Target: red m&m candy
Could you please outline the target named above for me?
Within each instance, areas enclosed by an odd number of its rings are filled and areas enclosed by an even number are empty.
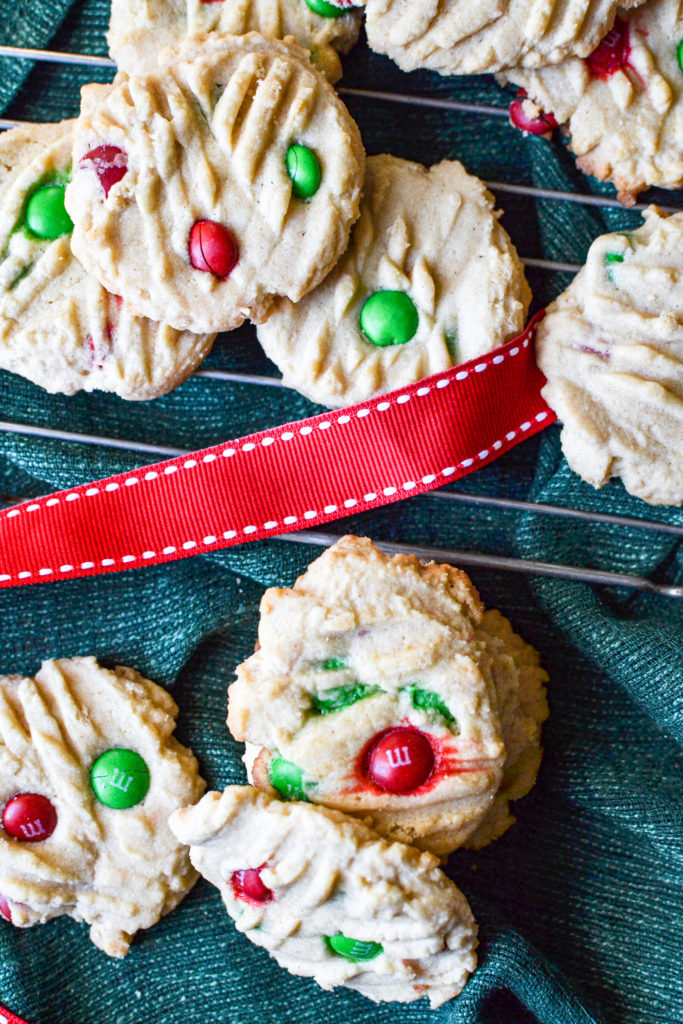
[[[524,109],[524,102],[528,98],[525,90],[521,89],[517,94],[515,100],[511,102],[509,110],[511,123],[523,132],[534,135],[545,135],[557,127],[557,121],[552,113],[546,113],[542,111],[535,117],[528,116]]]
[[[95,148],[84,155],[78,165],[82,168],[92,167],[97,175],[104,191],[106,199],[112,187],[124,177],[128,170],[127,155],[121,148],[113,145],[103,145]]]
[[[22,793],[12,798],[6,805],[3,811],[2,822],[4,829],[11,837],[23,842],[37,842],[45,840],[51,836],[57,826],[57,813],[51,802],[43,795],[32,793]]]
[[[367,754],[366,771],[373,783],[382,789],[392,793],[408,793],[418,788],[425,783],[433,771],[435,763],[435,756],[430,742],[426,735],[413,728],[407,727],[397,727],[379,735],[372,744]]]
[[[235,897],[249,903],[266,904],[274,899],[274,892],[265,886],[260,876],[260,872],[265,865],[259,868],[236,870],[231,877],[231,883]]]
[[[0,893],[0,916],[6,920],[11,923],[12,921],[11,911],[8,902],[4,896]]]
[[[605,37],[598,46],[585,60],[589,70],[592,76],[605,80],[628,65],[631,51],[629,25],[627,21],[617,18],[612,29]]]
[[[220,224],[209,220],[203,220],[195,223],[192,228],[189,243],[189,253],[192,266],[198,270],[208,272],[219,278],[224,279],[228,277],[238,262],[239,256],[237,244],[234,238],[227,228]]]

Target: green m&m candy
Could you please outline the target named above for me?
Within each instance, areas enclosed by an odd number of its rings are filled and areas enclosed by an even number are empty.
[[[355,940],[340,933],[336,935],[325,937],[328,946],[335,954],[352,961],[368,961],[374,959],[383,952],[383,946],[378,942]]]
[[[424,689],[415,684],[406,687],[410,696],[413,707],[420,710],[430,711],[438,713],[445,721],[448,726],[458,725],[455,718],[443,699],[436,692]]]
[[[313,697],[312,701],[314,709],[321,715],[329,714],[343,709],[363,699],[374,695],[381,691],[379,686],[356,682],[345,686],[333,688]]]
[[[307,801],[303,786],[303,770],[293,763],[283,758],[277,754],[271,762],[269,770],[269,779],[271,784],[285,799]]]
[[[336,657],[332,657],[323,661],[321,664],[321,668],[326,671],[338,671],[346,669],[348,666],[344,659]]]
[[[98,757],[91,768],[90,778],[92,788],[99,802],[112,809],[128,809],[140,803],[147,794],[150,784],[150,772],[143,758],[134,751],[114,747]]]
[[[288,174],[293,184],[293,191],[297,198],[304,200],[310,199],[317,191],[320,185],[322,175],[319,161],[315,153],[307,147],[299,144],[289,146],[286,156],[286,165]]]
[[[412,300],[405,292],[385,290],[376,292],[367,299],[362,308],[360,316],[360,328],[372,344],[382,347],[407,343],[413,338],[418,328],[419,319],[417,310]]]
[[[680,70],[683,71],[683,38],[678,44],[677,49],[677,58]]]
[[[26,212],[26,227],[38,238],[49,240],[53,240],[71,233],[73,229],[73,223],[64,206],[65,187],[55,185],[41,188],[32,195],[27,205]]]
[[[604,264],[606,268],[606,274],[609,280],[615,284],[613,270],[615,265],[624,262],[624,256],[618,253],[613,252],[609,252],[604,255]]]
[[[347,13],[343,8],[340,8],[324,0],[306,0],[307,6],[315,13],[323,17],[334,18],[340,17]]]

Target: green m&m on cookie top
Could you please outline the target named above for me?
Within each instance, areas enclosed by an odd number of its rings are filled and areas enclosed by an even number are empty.
[[[337,18],[343,16],[347,11],[343,8],[334,5],[326,0],[305,0],[309,9],[320,16],[330,18]]]
[[[331,951],[337,955],[352,961],[368,961],[374,959],[383,952],[383,946],[379,943],[371,941],[364,941],[351,938],[341,933],[333,936],[326,936],[326,942]]]
[[[73,229],[73,224],[64,204],[65,187],[60,185],[49,185],[36,190],[27,203],[25,219],[26,226],[31,233],[40,239],[53,240],[71,233]]]
[[[150,784],[150,772],[144,759],[135,751],[119,748],[115,748],[107,751],[98,757],[91,768],[90,779],[92,788],[99,802],[112,809],[129,809],[142,802],[148,792]]]
[[[315,153],[306,146],[299,144],[294,144],[289,147],[286,156],[286,166],[288,174],[292,182],[292,189],[296,197],[303,200],[307,200],[313,197],[318,190],[322,179],[322,174],[319,161]]]
[[[371,343],[380,347],[405,344],[413,338],[418,329],[419,317],[415,304],[404,291],[381,290],[376,292],[367,299],[362,308],[360,316],[361,330]]]

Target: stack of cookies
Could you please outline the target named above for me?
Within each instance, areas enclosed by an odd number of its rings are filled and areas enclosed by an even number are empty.
[[[314,978],[325,989],[344,984],[377,1001],[414,1001],[426,995],[434,1007],[459,994],[476,963],[477,927],[465,897],[443,871],[439,861],[463,844],[479,848],[502,834],[513,823],[509,804],[532,789],[540,763],[540,727],[547,714],[544,672],[535,653],[497,610],[485,611],[468,577],[454,567],[385,555],[367,539],[346,536],[314,563],[291,589],[271,589],[264,594],[257,652],[239,667],[229,694],[228,724],[236,739],[246,739],[252,786],[235,786],[205,796],[195,757],[172,737],[178,708],[164,690],[129,669],[106,670],[90,657],[47,662],[34,678],[0,677],[0,917],[25,928],[65,914],[90,925],[91,940],[110,956],[125,957],[136,931],[151,926],[181,900],[200,874],[217,886],[236,927],[292,973]]]

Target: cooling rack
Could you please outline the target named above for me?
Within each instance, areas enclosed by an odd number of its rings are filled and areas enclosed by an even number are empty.
[[[676,599],[683,599],[683,587],[657,582],[642,576],[491,554],[412,544],[379,542],[379,546],[389,553],[402,552],[465,566],[478,566],[496,570],[577,581],[595,585],[619,586]],[[494,496],[453,491],[449,489],[432,492],[430,498],[437,501],[462,503],[477,508],[555,517],[568,525],[601,524],[615,530],[635,529],[683,538],[683,525],[650,519]],[[342,86],[337,89],[342,96],[378,105],[407,106],[441,111],[445,114],[464,114],[475,117],[487,116],[508,119],[508,107],[397,92]],[[125,451],[145,457],[166,458],[185,454],[186,450],[100,435],[71,432],[15,422],[0,421],[0,432]],[[599,209],[624,209],[617,200],[607,195],[593,195],[490,180],[485,184],[497,196],[520,196],[535,202],[544,201],[578,204]],[[5,46],[0,46],[0,57],[110,70],[116,69],[114,62],[103,56]],[[192,375],[196,378],[266,388],[283,388],[282,381],[276,377],[211,368],[200,368]],[[530,257],[519,251],[524,266],[543,273],[577,273],[579,264]],[[294,533],[280,535],[279,540],[327,547],[337,539],[336,534],[301,530]],[[21,126],[26,122],[0,118],[0,130]],[[683,208],[670,201],[657,204],[668,212],[681,212]],[[0,504],[16,503],[25,499],[21,496],[3,495]],[[648,205],[639,202],[629,209],[641,212]]]

